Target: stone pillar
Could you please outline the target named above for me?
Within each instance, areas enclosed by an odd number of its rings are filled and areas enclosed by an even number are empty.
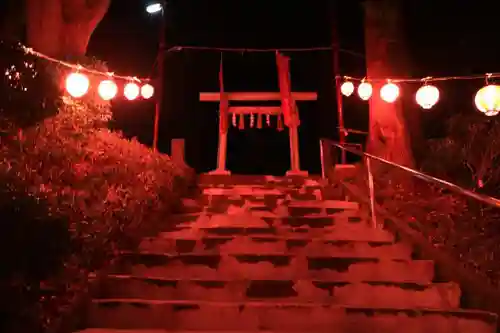
[[[186,166],[187,165],[185,159],[185,139],[180,138],[176,138],[171,140],[171,157],[172,161],[177,164],[182,166]]]

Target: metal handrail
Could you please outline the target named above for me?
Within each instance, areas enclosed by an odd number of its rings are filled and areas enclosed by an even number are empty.
[[[413,176],[417,178],[421,179],[429,183],[436,184],[457,193],[482,202],[489,205],[493,207],[500,208],[500,200],[492,197],[474,192],[470,190],[465,189],[457,185],[452,183],[426,174],[408,167],[403,166],[374,155],[364,152],[352,149],[341,145],[337,143],[326,140],[334,146],[338,148],[343,150],[368,159],[375,160],[407,172]]]
[[[327,139],[322,139],[320,142],[327,142],[329,145],[340,149],[344,152],[348,152],[363,158],[368,171],[368,184],[370,204],[370,210],[372,226],[376,229],[378,227],[375,209],[375,189],[371,167],[371,161],[374,160],[407,172],[412,176],[423,180],[432,184],[438,185],[459,194],[476,200],[496,208],[500,208],[500,200],[486,195],[477,193],[463,188],[445,180],[434,177],[408,167],[392,162],[380,157],[359,150],[353,149]],[[326,178],[326,174],[325,169],[328,163],[324,159],[323,144],[321,143],[321,162],[323,178]]]

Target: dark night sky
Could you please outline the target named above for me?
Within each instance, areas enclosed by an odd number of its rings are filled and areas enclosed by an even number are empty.
[[[329,7],[336,1],[323,0],[269,1],[260,0],[244,1],[232,1],[170,0],[167,11],[167,42],[170,46],[185,45],[256,48],[304,47],[327,46],[331,44]],[[439,1],[422,0],[418,1],[405,1],[405,26],[401,27],[406,34],[412,64],[410,76],[433,76],[478,74],[498,71],[499,50],[496,43],[495,10],[485,10],[486,1],[447,0]],[[217,105],[197,102],[199,91],[218,91],[217,74],[220,54],[216,52],[198,51],[184,51],[168,54],[166,60],[165,108],[162,116],[160,142],[161,150],[169,153],[169,140],[174,137],[185,137],[188,162],[200,171],[214,169],[216,161],[217,137]],[[158,18],[149,16],[144,10],[145,0],[113,1],[109,12],[93,36],[89,53],[109,62],[110,68],[117,73],[141,76],[149,76],[155,58],[158,41]],[[292,84],[295,91],[313,90],[319,92],[319,101],[315,103],[301,103],[301,165],[311,172],[319,172],[318,140],[321,136],[336,137],[336,111],[331,60],[333,56],[328,52],[287,54],[291,57]],[[228,166],[232,171],[242,173],[283,173],[289,167],[287,134],[269,130],[246,130],[242,132],[230,130]],[[250,54],[224,53],[225,87],[230,91],[278,91],[274,54]],[[464,82],[451,82],[440,85],[443,101],[430,112],[422,115],[427,136],[441,133],[446,116],[457,110],[471,110],[474,91],[484,82]],[[120,127],[130,136],[136,136],[147,145],[151,142],[154,106],[150,102],[116,103],[113,108]],[[341,47],[364,53],[362,11],[359,1],[340,1],[336,4]],[[367,106],[356,98],[345,100],[346,127],[362,129],[367,128]],[[347,75],[362,76],[364,72],[364,59],[343,53],[341,60],[341,73]],[[411,87],[402,93],[413,94],[419,87]],[[361,140],[352,136],[353,141]]]

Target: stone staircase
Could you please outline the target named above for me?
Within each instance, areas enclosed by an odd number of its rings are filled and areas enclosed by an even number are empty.
[[[203,193],[200,199],[185,200],[184,213],[171,218],[163,231],[154,236],[143,239],[137,252],[123,253],[113,272],[106,278],[89,306],[86,333],[109,332],[165,332],[169,331],[230,332],[370,332],[398,333],[451,332],[491,333],[496,331],[496,316],[486,312],[460,309],[460,287],[453,282],[435,282],[433,261],[413,259],[411,248],[395,241],[394,236],[384,230],[370,228],[366,215],[356,202],[339,201],[339,196],[313,178],[301,179],[267,177],[205,176],[201,178]]]

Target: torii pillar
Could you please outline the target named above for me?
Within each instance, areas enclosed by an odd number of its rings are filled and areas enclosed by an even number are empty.
[[[299,112],[295,102],[292,96],[290,74],[289,66],[290,58],[283,55],[276,51],[276,58],[278,71],[279,83],[282,106],[281,105],[285,124],[289,130],[291,168],[287,173],[288,176],[307,176],[308,172],[300,169],[299,141],[298,138],[298,127],[300,124]]]

